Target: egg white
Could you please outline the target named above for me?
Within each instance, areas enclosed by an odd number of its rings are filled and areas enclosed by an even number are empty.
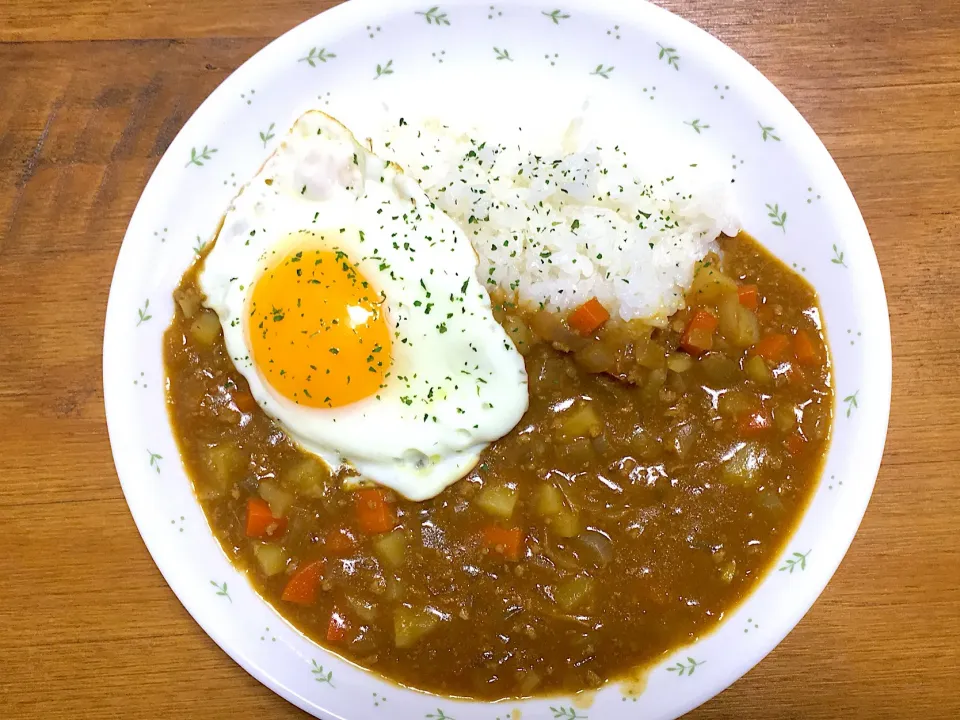
[[[428,200],[414,180],[358,143],[348,129],[322,112],[313,111],[301,116],[277,151],[231,204],[217,239],[198,277],[206,305],[216,311],[222,323],[227,350],[260,406],[302,447],[324,459],[334,470],[346,464],[367,478],[417,501],[431,497],[473,469],[483,448],[515,427],[528,406],[527,378],[522,358],[493,316],[488,294],[476,277],[477,257],[463,231]],[[343,249],[355,266],[386,299],[384,305],[392,336],[392,365],[379,393],[349,405],[330,409],[303,407],[275,392],[254,363],[248,335],[249,296],[270,255],[282,258],[291,248],[285,246],[305,231],[316,233],[326,247]]]

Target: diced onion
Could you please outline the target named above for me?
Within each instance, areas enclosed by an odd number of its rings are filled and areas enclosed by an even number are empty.
[[[596,583],[591,578],[584,576],[578,576],[557,586],[554,592],[554,598],[561,609],[567,612],[588,608],[592,602]]]

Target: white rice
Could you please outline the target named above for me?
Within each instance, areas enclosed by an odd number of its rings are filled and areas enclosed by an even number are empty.
[[[691,283],[697,261],[715,248],[719,233],[736,234],[739,226],[733,211],[729,182],[699,163],[679,160],[685,153],[661,140],[637,151],[580,140],[577,120],[563,136],[550,139],[528,137],[520,130],[509,133],[453,129],[432,119],[419,122],[392,122],[377,139],[376,152],[396,162],[417,179],[430,198],[463,227],[478,253],[480,279],[491,289],[497,287],[517,293],[521,303],[566,311],[595,296],[623,320],[642,318],[661,324],[683,305],[683,295]]]

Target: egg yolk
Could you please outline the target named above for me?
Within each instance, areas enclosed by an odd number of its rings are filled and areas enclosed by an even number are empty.
[[[384,299],[351,262],[346,253],[336,249],[309,249],[293,252],[274,265],[267,267],[257,281],[250,299],[248,318],[248,335],[256,367],[277,393],[301,406],[328,408],[345,406],[374,394],[381,388],[390,364],[390,333],[383,306]]]

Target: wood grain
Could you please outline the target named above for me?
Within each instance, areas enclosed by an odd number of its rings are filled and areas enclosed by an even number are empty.
[[[153,0],[20,0],[0,5],[0,518],[0,543],[6,558],[0,590],[0,699],[6,718],[304,718],[233,664],[186,615],[147,554],[121,496],[106,437],[100,380],[102,327],[110,277],[125,226],[147,178],[172,137],[206,95],[234,68],[276,35],[335,2],[299,0]],[[888,293],[894,342],[894,394],[886,454],[874,498],[855,542],[832,583],[802,623],[764,662],[726,692],[690,715],[695,718],[960,718],[960,484],[960,393],[955,375],[960,352],[960,303],[953,276],[960,264],[960,5],[950,0],[670,0],[663,5],[703,26],[750,60],[793,100],[832,152],[859,202],[875,243]]]

